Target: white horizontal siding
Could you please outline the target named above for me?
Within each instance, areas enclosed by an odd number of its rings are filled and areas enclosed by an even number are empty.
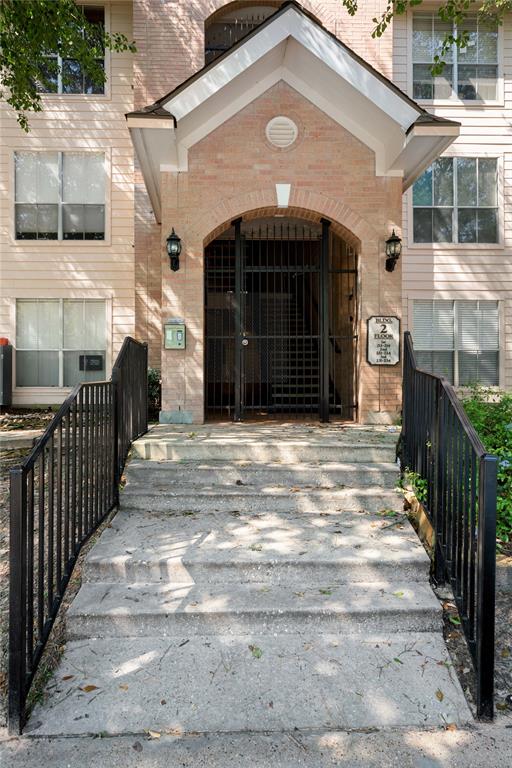
[[[0,289],[0,335],[15,341],[15,302],[17,298],[105,298],[111,305],[110,365],[126,334],[134,335],[135,315],[134,284],[134,195],[133,186],[134,158],[132,145],[126,125],[125,113],[133,109],[132,68],[132,54],[106,53],[109,58],[110,75],[106,96],[44,96],[44,112],[29,115],[30,133],[25,135],[17,125],[13,111],[3,104],[0,109],[0,131],[2,138],[0,150],[0,265],[2,278]],[[106,155],[109,175],[107,197],[106,241],[42,242],[14,240],[14,199],[13,154],[16,149],[31,150],[57,149],[62,151],[81,149],[101,151]],[[69,390],[20,388],[14,390],[14,402],[19,405],[37,402],[58,404]],[[132,3],[114,1],[110,6],[110,29],[132,37]]]

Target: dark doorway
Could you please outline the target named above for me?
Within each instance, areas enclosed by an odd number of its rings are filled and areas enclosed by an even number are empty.
[[[205,248],[206,365],[206,417],[231,419],[309,417],[327,421],[332,416],[351,421],[356,415],[357,295],[357,258],[354,250],[332,232],[327,221],[317,224],[296,219],[274,218],[246,222],[239,220]]]

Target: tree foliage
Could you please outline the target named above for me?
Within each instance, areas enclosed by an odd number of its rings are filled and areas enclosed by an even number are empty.
[[[135,45],[122,34],[107,32],[103,25],[90,23],[86,18],[83,9],[72,0],[0,0],[0,80],[2,87],[0,98],[5,99],[16,112],[19,125],[27,132],[29,128],[26,111],[41,112],[43,105],[39,89],[50,89],[52,81],[59,75],[66,86],[66,78],[58,59],[48,54],[57,54],[63,59],[71,59],[77,61],[86,77],[96,86],[105,83],[105,74],[101,62],[106,48],[119,52],[135,50]]]
[[[441,21],[450,23],[456,26],[457,31],[456,35],[448,33],[444,37],[440,52],[434,56],[432,71],[433,75],[442,73],[445,63],[445,58],[453,44],[460,48],[465,48],[468,42],[469,34],[465,27],[468,18],[476,15],[481,23],[492,26],[502,24],[504,15],[512,9],[512,0],[459,0],[445,0],[437,7],[437,13]],[[387,4],[380,16],[373,19],[375,26],[372,32],[372,37],[380,38],[392,22],[393,17],[405,14],[408,9],[416,8],[422,4],[424,0],[387,0]],[[342,0],[343,4],[351,16],[355,16],[358,11],[359,0]]]

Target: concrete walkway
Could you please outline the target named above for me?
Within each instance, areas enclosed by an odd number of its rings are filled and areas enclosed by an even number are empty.
[[[186,740],[172,743],[172,750],[186,762],[186,751],[216,754],[219,766],[233,739],[253,764],[257,742],[268,760],[278,744],[283,750],[282,765],[298,765],[296,738],[305,739],[312,757],[328,742],[326,756],[343,753],[336,731],[464,726],[472,720],[442,638],[440,607],[428,584],[429,560],[402,511],[402,499],[394,489],[399,474],[394,459],[397,434],[384,428],[244,425],[217,425],[200,428],[157,427],[135,444],[118,515],[89,554],[84,571],[84,582],[67,616],[68,642],[61,664],[47,689],[45,702],[35,708],[26,730],[31,736],[112,736],[156,734],[157,740],[180,735]]]

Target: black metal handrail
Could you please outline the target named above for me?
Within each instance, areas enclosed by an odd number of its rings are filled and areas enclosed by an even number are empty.
[[[483,719],[492,719],[494,712],[494,657],[497,458],[488,454],[468,418],[452,386],[443,378],[417,368],[411,334],[405,332],[404,343],[402,453],[403,467],[418,475],[424,485],[421,501],[435,533],[434,560],[434,577],[437,583],[450,583],[473,662],[476,676],[477,715]]]
[[[117,505],[119,482],[131,441],[147,431],[147,345],[126,337],[113,368],[111,380],[78,384],[62,405],[38,442],[21,466],[10,470],[10,603],[9,626],[9,689],[8,720],[10,733],[20,733],[24,723],[27,696],[66,587],[81,548],[108,513]]]

